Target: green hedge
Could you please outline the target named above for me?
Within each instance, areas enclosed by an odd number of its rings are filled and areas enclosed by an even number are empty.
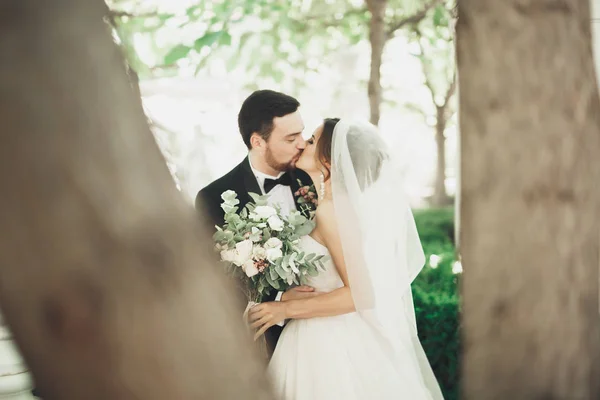
[[[444,394],[446,400],[458,400],[459,384],[459,283],[460,275],[453,274],[452,269],[455,258],[454,235],[454,213],[451,207],[450,208],[415,210],[415,218],[428,263],[412,285],[419,336],[421,342]],[[441,258],[437,268],[430,268],[429,259],[433,253]]]

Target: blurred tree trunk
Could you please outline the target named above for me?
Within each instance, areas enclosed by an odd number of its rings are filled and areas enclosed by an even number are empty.
[[[6,319],[45,399],[268,399],[263,365],[256,362],[232,298],[210,254],[211,239],[197,227],[197,216],[175,188],[143,114],[140,99],[131,91],[121,55],[102,24],[103,1],[62,0],[45,2],[30,0],[5,0],[0,6],[0,119],[4,128],[0,147],[0,302]]]
[[[369,30],[369,37],[371,48],[371,55],[370,76],[368,86],[368,92],[370,108],[370,122],[375,125],[378,125],[380,117],[380,108],[382,100],[381,69],[383,52],[387,39],[386,31],[385,14],[387,6],[387,0],[367,0],[366,3],[371,14]]]
[[[462,0],[459,5],[457,33],[462,145],[461,252],[465,271],[463,293],[464,339],[463,392],[465,400],[546,399],[600,399],[600,319],[598,307],[600,220],[598,183],[600,179],[600,107],[591,49],[589,0]]]
[[[448,204],[450,200],[447,194],[445,183],[446,177],[446,139],[445,134],[447,123],[445,115],[445,111],[442,107],[436,106],[436,121],[435,130],[436,152],[436,172],[435,177],[434,192],[432,200],[432,205],[436,207],[440,207]]]
[[[432,83],[427,83],[436,111],[435,139],[436,143],[436,170],[434,190],[434,194],[432,200],[432,205],[436,207],[446,206],[451,204],[451,200],[447,193],[445,184],[446,178],[446,138],[445,134],[448,122],[454,112],[451,108],[450,102],[456,90],[456,74],[455,74],[444,97],[442,105],[437,103]]]
[[[383,99],[383,90],[381,82],[381,71],[383,54],[387,41],[391,39],[396,32],[408,26],[415,26],[426,17],[429,11],[441,2],[441,0],[427,0],[422,2],[422,7],[412,14],[395,20],[386,21],[386,12],[388,5],[388,0],[365,0],[370,14],[369,25],[369,38],[371,50],[371,54],[370,75],[368,85],[368,93],[370,108],[370,122],[375,125],[379,123],[381,111],[380,110]]]

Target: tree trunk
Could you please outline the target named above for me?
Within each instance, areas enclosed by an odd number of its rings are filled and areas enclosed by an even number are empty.
[[[436,131],[435,135],[437,156],[436,167],[436,172],[434,190],[434,194],[432,200],[432,205],[438,207],[448,205],[449,201],[445,185],[446,175],[446,155],[445,146],[446,114],[446,107],[436,106]]]
[[[600,399],[600,322],[598,306],[600,223],[598,183],[600,179],[600,107],[591,50],[589,0],[464,0],[459,3],[457,33],[462,145],[461,251],[466,273],[463,279],[463,319],[464,333],[463,392],[465,400],[546,399]]]
[[[45,399],[268,399],[263,366],[254,359],[231,293],[210,254],[211,240],[199,227],[198,217],[175,188],[144,117],[140,101],[131,90],[121,56],[102,23],[102,1],[62,0],[47,3],[34,0],[5,0],[0,7],[0,118],[4,131],[0,145],[0,301],[6,320]]]
[[[367,0],[368,8],[371,14],[369,38],[371,47],[371,57],[370,76],[368,86],[368,90],[370,109],[370,122],[375,125],[378,125],[380,118],[380,108],[382,100],[381,72],[382,58],[383,52],[387,39],[386,35],[385,14],[387,6],[387,0]]]

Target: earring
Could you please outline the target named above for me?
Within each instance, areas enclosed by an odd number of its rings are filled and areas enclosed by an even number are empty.
[[[325,193],[325,178],[323,173],[321,173],[320,176],[320,188],[319,197],[320,199],[324,199]]]

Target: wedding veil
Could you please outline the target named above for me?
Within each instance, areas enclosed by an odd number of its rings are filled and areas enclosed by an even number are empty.
[[[332,194],[350,286],[357,312],[372,326],[399,373],[410,373],[422,383],[423,391],[419,398],[428,399],[443,399],[442,394],[418,339],[414,307],[410,285],[424,266],[425,258],[409,203],[404,191],[401,170],[375,126],[362,122],[340,120],[335,127],[332,141],[331,176]]]

